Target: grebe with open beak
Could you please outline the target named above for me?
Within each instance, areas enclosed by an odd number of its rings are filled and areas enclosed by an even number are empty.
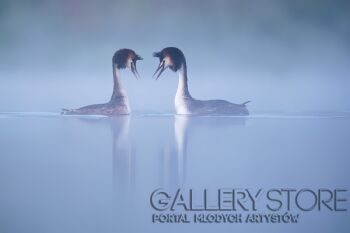
[[[175,72],[179,71],[179,79],[178,86],[175,98],[175,106],[176,114],[195,115],[236,115],[241,116],[250,115],[245,105],[251,101],[247,101],[241,104],[236,104],[229,102],[225,100],[197,100],[192,97],[188,89],[187,76],[187,70],[186,61],[185,57],[183,53],[180,49],[173,47],[168,47],[160,51],[153,54],[154,57],[158,57],[160,61],[159,65],[154,75],[158,79],[164,70],[168,68]]]
[[[121,49],[116,51],[112,59],[113,75],[114,86],[113,89],[113,93],[109,102],[101,104],[95,104],[86,106],[76,109],[62,109],[62,114],[71,115],[108,115],[106,116],[129,114],[130,112],[130,108],[127,96],[125,92],[122,87],[120,77],[120,70],[126,68],[132,69],[131,70],[134,75],[137,79],[139,76],[136,67],[136,60],[142,60],[142,58],[138,55],[131,49]]]

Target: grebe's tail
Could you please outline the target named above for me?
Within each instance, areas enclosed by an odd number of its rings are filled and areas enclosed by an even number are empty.
[[[245,106],[247,104],[251,102],[250,100],[248,101],[246,101],[241,104],[241,105]]]
[[[69,115],[76,114],[76,111],[73,109],[68,109],[62,108],[61,110],[61,114],[64,115]]]

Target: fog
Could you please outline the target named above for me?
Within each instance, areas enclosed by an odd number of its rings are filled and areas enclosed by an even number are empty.
[[[249,109],[253,112],[287,111],[292,112],[315,111],[350,111],[349,91],[350,83],[349,73],[350,61],[350,3],[346,1],[307,0],[287,1],[254,1],[250,0],[192,1],[185,0],[171,1],[154,0],[150,1],[84,1],[80,0],[34,1],[0,1],[0,111],[46,111],[59,112],[62,107],[71,108],[108,101],[112,92],[112,70],[111,59],[114,52],[121,48],[133,49],[145,59],[137,63],[141,79],[135,80],[128,69],[122,72],[122,80],[129,97],[132,110],[136,112],[174,112],[174,98],[177,85],[177,75],[168,69],[158,81],[151,79],[159,61],[152,57],[152,53],[168,46],[176,46],[184,52],[187,60],[190,92],[197,99],[224,99],[238,103],[250,100]]]

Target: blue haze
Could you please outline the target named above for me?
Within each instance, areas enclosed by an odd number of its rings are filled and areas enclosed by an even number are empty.
[[[134,111],[173,112],[173,100],[177,84],[177,76],[168,70],[157,83],[150,78],[159,62],[150,55],[166,46],[176,46],[183,50],[187,58],[190,90],[195,98],[202,99],[220,98],[239,103],[248,100],[253,101],[249,108],[254,112],[279,111],[293,112],[321,110],[340,111],[349,111],[349,61],[350,17],[348,13],[350,7],[348,1],[307,0],[287,1],[270,0],[266,1],[239,0],[233,1],[224,0],[216,1],[163,1],[159,0],[143,1],[36,1],[1,1],[0,20],[0,111],[50,111],[57,112],[63,107],[77,107],[88,104],[107,101],[111,95],[112,83],[111,58],[116,49],[127,47],[133,49],[146,59],[137,63],[142,80],[137,81],[133,79],[129,71],[123,72],[123,81]]]
[[[184,0],[170,1],[99,1],[67,0],[57,1],[0,1],[0,232],[12,233],[143,232],[349,232],[349,212],[322,212],[302,213],[298,224],[178,224],[168,225],[152,224],[149,197],[153,190],[161,187],[171,190],[181,187],[214,190],[218,188],[334,188],[349,189],[350,85],[349,75],[350,59],[350,5],[348,1],[305,0],[285,1],[270,0],[264,1],[241,0],[195,1]],[[177,83],[177,75],[167,70],[157,82],[150,79],[159,62],[150,55],[166,46],[176,46],[183,50],[187,58],[190,91],[194,97],[201,99],[221,98],[234,102],[253,101],[248,105],[252,115],[246,118],[226,117],[192,117],[174,116],[174,99]],[[128,94],[133,112],[131,116],[110,118],[93,116],[62,116],[58,113],[62,107],[70,108],[108,101],[112,90],[112,75],[111,58],[115,50],[124,47],[133,49],[145,58],[137,64],[141,79],[136,81],[128,70],[122,72],[123,83]]]

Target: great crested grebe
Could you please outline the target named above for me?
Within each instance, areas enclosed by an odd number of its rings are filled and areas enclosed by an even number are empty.
[[[239,115],[243,116],[246,115],[250,115],[245,105],[251,101],[247,101],[241,104],[236,104],[229,102],[225,100],[197,100],[193,98],[189,92],[188,88],[187,79],[187,72],[186,61],[185,57],[183,53],[180,49],[173,47],[168,47],[160,51],[153,54],[154,57],[158,57],[160,61],[159,65],[153,76],[157,75],[155,79],[158,79],[164,70],[168,68],[175,72],[179,71],[179,79],[178,86],[175,98],[175,106],[176,114],[197,115]]]
[[[120,69],[129,68],[137,79],[139,76],[136,67],[136,60],[142,60],[142,58],[138,55],[131,49],[121,49],[116,51],[112,59],[113,75],[114,86],[113,89],[113,93],[109,102],[101,104],[95,104],[86,106],[76,109],[62,109],[62,114],[71,115],[108,115],[106,116],[129,114],[130,112],[130,108],[129,104],[128,99],[125,92],[122,87],[120,77]]]

